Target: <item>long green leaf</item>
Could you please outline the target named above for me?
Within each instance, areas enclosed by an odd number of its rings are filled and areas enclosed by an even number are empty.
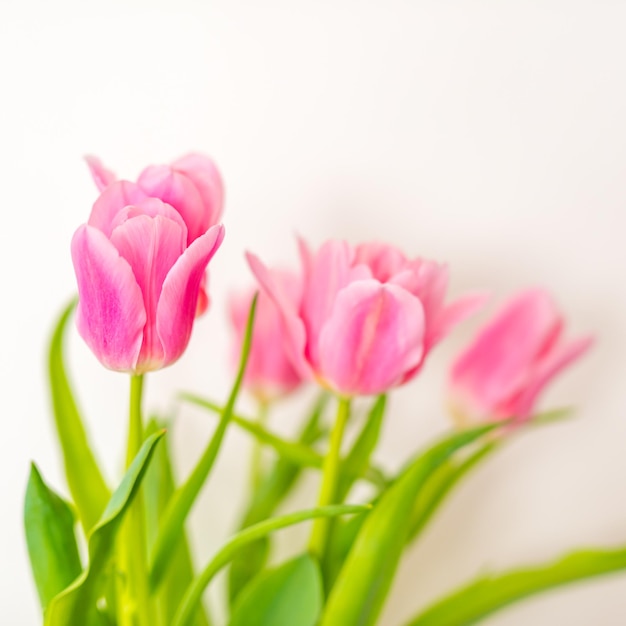
[[[72,584],[59,593],[49,604],[45,614],[44,626],[100,626],[108,622],[96,605],[100,599],[99,594],[103,594],[101,575],[110,559],[114,549],[115,539],[124,515],[136,494],[156,444],[163,435],[163,431],[150,436],[144,443],[108,503],[100,519],[93,528],[88,541],[89,565]]]
[[[185,483],[175,492],[165,512],[154,547],[152,564],[150,570],[150,584],[152,589],[156,589],[161,581],[186,519],[211,471],[220,449],[227,427],[231,420],[234,410],[234,406],[241,387],[250,350],[258,292],[252,300],[242,347],[240,363],[236,378],[226,405],[223,410],[217,427],[207,447]]]
[[[516,570],[506,573],[481,578],[460,589],[427,609],[406,625],[411,626],[469,626],[513,603],[534,594],[541,593],[559,586],[614,572],[626,570],[626,547],[615,550],[587,550],[574,552],[563,557],[557,561],[540,566]]]
[[[48,487],[42,478],[36,466],[32,464],[25,497],[24,514],[25,533],[31,566],[42,608],[45,610],[49,602],[81,573],[82,568],[78,552],[74,530],[75,522],[74,513],[68,504]]]
[[[342,462],[342,474],[336,494],[336,500],[340,502],[344,500],[354,483],[356,477],[363,475],[369,466],[369,459],[379,439],[385,412],[386,402],[386,395],[380,395],[374,403],[367,417],[364,425],[346,457]]]
[[[244,589],[233,610],[228,626],[315,626],[321,612],[323,601],[321,574],[318,563],[310,555],[306,554],[289,561],[274,569],[269,570],[261,574]]]
[[[54,330],[49,349],[49,380],[56,428],[63,455],[66,479],[84,529],[87,533],[100,517],[111,495],[88,442],[87,436],[73,394],[65,369],[63,347],[67,324],[75,305],[74,300],[63,312]]]
[[[280,455],[263,477],[258,487],[252,494],[239,528],[250,526],[270,517],[289,492],[302,472],[302,467]],[[270,547],[270,538],[264,537],[239,550],[233,559],[229,568],[228,583],[229,600],[231,605],[240,592],[254,576],[260,572],[266,562]],[[297,441],[308,448],[322,437],[323,431],[320,427],[321,416],[329,398],[324,392],[315,403],[308,418],[300,430]]]
[[[228,564],[239,549],[248,544],[283,528],[316,518],[361,513],[369,510],[369,506],[337,505],[324,507],[303,511],[269,519],[241,531],[234,536],[222,547],[192,584],[187,591],[172,626],[188,626],[195,607],[201,600],[202,595],[206,587],[221,568]]]
[[[161,444],[157,447],[144,477],[142,487],[146,508],[146,521],[148,546],[152,545],[156,537],[160,520],[175,489],[175,484],[169,454],[168,439],[164,438]],[[154,626],[169,626],[186,589],[195,576],[187,537],[184,529],[180,534],[169,565],[157,593],[159,624]],[[209,626],[209,621],[203,607],[199,606],[193,624],[197,626]],[[160,430],[163,426],[155,419],[150,419],[144,435],[148,436]]]
[[[471,443],[499,426],[491,424],[448,436],[444,440],[430,448],[416,459],[381,497],[361,528],[330,595],[321,622],[321,626],[369,626],[375,624],[391,584],[405,545],[410,526],[412,505],[417,495],[434,471],[459,449]]]

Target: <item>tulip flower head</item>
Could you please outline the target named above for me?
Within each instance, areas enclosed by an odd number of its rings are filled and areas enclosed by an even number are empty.
[[[110,369],[138,374],[164,367],[176,361],[182,354],[188,343],[201,296],[201,286],[207,265],[221,244],[225,232],[221,225],[213,226],[190,241],[186,222],[176,209],[159,199],[148,197],[145,191],[135,184],[123,180],[109,183],[95,203],[88,223],[79,227],[72,240],[72,258],[78,283],[79,299],[76,321],[79,332],[99,360]]]
[[[253,336],[245,373],[244,384],[253,395],[263,404],[295,391],[302,383],[303,379],[291,363],[285,348],[286,337],[280,313],[272,299],[265,293],[261,291],[257,303]],[[230,302],[230,320],[235,333],[234,353],[238,358],[240,353],[250,306],[255,289],[232,295]],[[286,272],[277,272],[273,275],[281,287],[282,292],[295,304],[300,301],[300,282],[296,275]]]
[[[564,340],[563,333],[565,322],[547,293],[539,289],[532,289],[521,293],[508,302],[478,334],[473,342],[457,359],[451,368],[449,385],[451,392],[453,412],[460,423],[477,422],[495,419],[515,418],[521,422],[531,415],[539,395],[548,383],[562,370],[581,356],[592,344],[590,336],[572,340]]]
[[[303,378],[315,378],[323,385],[345,396],[379,394],[408,381],[418,372],[428,352],[455,324],[475,310],[483,301],[483,296],[471,296],[450,305],[444,305],[448,276],[446,267],[424,259],[409,259],[393,247],[377,243],[365,244],[352,249],[345,241],[330,240],[315,253],[301,240],[300,302],[295,302],[289,297],[274,271],[268,270],[256,256],[248,253],[248,261],[262,289],[274,302],[280,312],[285,334],[287,352],[295,368]]]

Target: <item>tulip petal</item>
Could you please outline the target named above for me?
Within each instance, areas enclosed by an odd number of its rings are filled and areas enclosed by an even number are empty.
[[[205,233],[209,225],[209,217],[205,210],[202,198],[196,186],[188,176],[165,165],[148,167],[140,175],[137,182],[141,189],[150,196],[159,198],[172,206],[180,213],[188,228],[188,244]]]
[[[320,336],[321,329],[331,312],[338,292],[350,282],[351,264],[353,254],[346,241],[331,240],[324,243],[312,259],[303,295],[301,310],[301,316],[306,329],[306,335],[309,339],[305,349],[305,355],[315,370],[318,362],[318,343],[316,339]]]
[[[426,343],[428,349],[440,342],[457,325],[475,313],[482,308],[489,298],[489,295],[484,293],[475,293],[466,295],[447,305],[443,310],[439,317],[433,323],[427,332]]]
[[[196,153],[191,153],[173,162],[172,168],[186,175],[196,186],[203,200],[208,217],[207,228],[219,222],[223,211],[224,201],[224,184],[220,173],[214,162],[207,156]]]
[[[97,357],[107,368],[120,371],[134,371],[140,352],[146,316],[141,290],[128,263],[118,252],[102,232],[88,225],[83,225],[75,232],[71,246],[72,258],[78,283],[79,297],[76,319],[76,323],[80,334]]]
[[[147,321],[144,330],[144,338],[137,367],[143,372],[157,369],[163,365],[165,356],[156,328],[158,303],[166,277],[186,247],[186,231],[180,224],[166,217],[159,215],[153,218],[147,215],[139,215],[124,222],[114,230],[111,236],[111,242],[130,265],[136,280],[141,290],[147,317]]]
[[[565,368],[585,353],[593,345],[593,337],[588,336],[575,340],[573,340],[556,347],[552,352],[538,367],[531,377],[520,396],[514,400],[508,408],[503,407],[500,412],[504,415],[514,415],[520,418],[526,417],[530,414],[539,395],[547,384]]]
[[[293,365],[302,378],[307,379],[312,376],[312,370],[304,355],[306,340],[305,328],[299,316],[298,308],[290,298],[289,294],[285,293],[275,275],[254,254],[247,252],[246,258],[250,267],[262,290],[272,299],[280,314],[284,326],[285,350]]]
[[[379,394],[402,382],[405,372],[417,366],[421,361],[424,349],[423,342],[425,327],[424,311],[419,299],[401,287],[391,284],[381,284],[374,279],[355,281],[340,291],[336,296],[332,314],[322,329],[319,343],[320,373],[329,385],[344,394]]]
[[[462,393],[464,387],[471,390],[471,395],[475,402],[488,409],[498,405],[503,398],[509,397],[521,389],[527,379],[529,370],[550,345],[554,343],[560,333],[563,322],[548,294],[540,290],[527,290],[511,301],[477,337],[473,344],[459,358],[454,364],[451,371],[452,386]]]
[[[94,204],[87,225],[97,228],[109,237],[117,224],[116,217],[118,213],[128,206],[138,204],[145,200],[147,196],[136,184],[128,181],[116,181],[111,184],[103,191]]]
[[[195,240],[178,259],[165,278],[158,303],[156,317],[156,329],[163,347],[165,363],[172,363],[182,355],[189,341],[197,308],[199,291],[203,276],[209,262],[223,241],[225,228],[221,225],[216,225]]]
[[[116,175],[105,167],[99,158],[91,155],[86,155],[84,158],[89,168],[90,172],[98,190],[98,191],[102,192],[105,188],[116,180]]]

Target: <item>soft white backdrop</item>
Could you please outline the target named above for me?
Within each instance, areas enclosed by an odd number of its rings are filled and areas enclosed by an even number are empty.
[[[86,219],[95,193],[80,156],[94,152],[119,173],[132,178],[145,164],[165,162],[195,148],[216,157],[227,184],[226,241],[212,265],[213,310],[197,324],[189,351],[180,363],[148,380],[148,407],[168,406],[175,389],[184,387],[223,399],[229,379],[223,364],[230,350],[223,303],[230,288],[250,280],[241,252],[251,248],[270,262],[296,260],[292,234],[297,231],[317,243],[330,236],[393,241],[409,252],[450,262],[453,294],[486,286],[498,300],[526,285],[540,284],[551,290],[569,316],[572,332],[594,331],[599,339],[592,353],[549,390],[543,406],[574,403],[580,407],[575,420],[521,436],[465,483],[404,562],[382,623],[394,626],[441,593],[481,571],[549,558],[572,546],[626,543],[626,388],[624,379],[626,346],[626,3],[616,1],[284,2],[221,1],[2,2],[0,6],[0,167],[2,187],[2,339],[1,534],[0,622],[13,626],[38,624],[36,600],[28,569],[21,525],[22,496],[30,459],[35,459],[52,485],[64,490],[45,386],[44,344],[55,314],[75,289],[68,245],[74,229]],[[421,378],[393,396],[380,462],[396,467],[410,451],[448,426],[443,397],[446,363],[469,337],[478,320],[461,327],[433,356]],[[617,625],[626,622],[626,574],[569,589],[515,607],[484,622],[492,626]],[[127,380],[103,370],[74,335],[70,348],[71,365],[91,432],[111,478],[117,475],[123,444]],[[247,438],[232,430],[215,475],[190,523],[200,561],[205,561],[235,519],[245,483]],[[179,469],[185,473],[211,432],[213,418],[185,408],[173,433]],[[288,430],[294,403],[277,416],[276,427]]]

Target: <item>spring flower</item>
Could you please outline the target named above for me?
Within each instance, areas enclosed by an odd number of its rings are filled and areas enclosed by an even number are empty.
[[[586,337],[567,341],[563,338],[564,320],[547,293],[539,289],[531,289],[521,293],[508,302],[478,334],[474,341],[457,359],[451,368],[450,383],[453,411],[461,423],[514,417],[522,421],[531,415],[540,392],[558,373],[582,355],[591,346],[592,338]]]
[[[221,225],[213,226],[189,243],[187,223],[178,211],[160,199],[147,197],[145,192],[132,182],[110,182],[94,205],[88,223],[79,227],[72,240],[71,251],[78,284],[79,298],[76,321],[79,332],[101,363],[112,370],[142,373],[164,367],[178,360],[187,346],[198,307],[201,286],[207,265],[222,242],[224,231]]]
[[[290,361],[284,347],[286,339],[280,313],[272,299],[262,291],[258,297],[252,343],[246,369],[244,383],[251,393],[264,403],[285,395],[295,390],[302,384],[303,380]],[[239,357],[250,305],[255,289],[233,295],[230,301],[230,318],[235,334],[235,354]],[[297,304],[300,299],[300,282],[296,276],[287,272],[275,272],[274,277],[289,300]]]
[[[216,166],[209,157],[192,152],[168,165],[152,165],[143,170],[135,184],[125,180],[123,186],[115,187],[117,193],[122,192],[128,201],[136,201],[149,197],[155,197],[175,208],[181,216],[187,228],[188,244],[219,222],[223,211],[224,189],[222,178]],[[104,193],[117,179],[116,175],[104,166],[97,157],[87,155],[86,160],[95,183],[99,190]],[[197,308],[197,315],[204,313],[209,306],[208,287],[208,273],[202,279]]]
[[[330,240],[315,253],[301,240],[301,300],[296,304],[286,293],[275,273],[266,268],[256,256],[248,253],[248,260],[252,270],[263,289],[280,310],[287,342],[286,347],[292,363],[302,377],[314,377],[322,384],[346,396],[379,394],[408,381],[417,373],[430,349],[458,322],[475,310],[482,302],[483,296],[472,296],[446,306],[444,302],[448,279],[446,267],[421,259],[409,259],[393,247],[376,243],[364,244],[353,249],[344,241]]]

